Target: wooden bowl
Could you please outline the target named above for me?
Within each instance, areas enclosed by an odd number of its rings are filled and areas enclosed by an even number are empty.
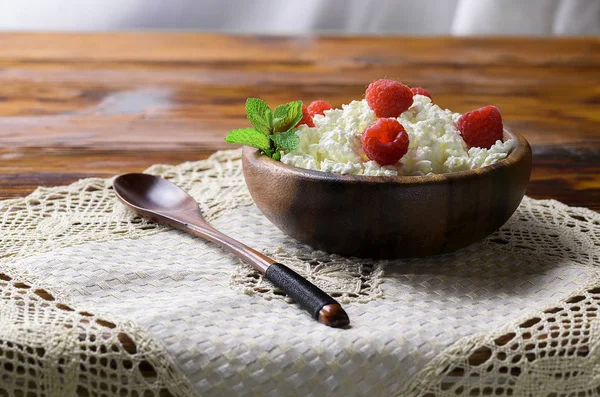
[[[349,256],[380,258],[421,257],[452,251],[469,245],[487,236],[504,224],[518,207],[525,193],[530,176],[532,156],[529,144],[521,135],[504,130],[504,138],[516,139],[516,145],[506,158],[492,165],[472,170],[438,175],[383,177],[343,175],[299,168],[276,161],[249,147],[243,149],[243,169],[246,182],[256,204],[266,217],[286,234],[317,249]]]

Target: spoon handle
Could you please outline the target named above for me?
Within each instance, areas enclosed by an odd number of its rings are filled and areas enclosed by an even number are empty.
[[[339,303],[329,295],[294,271],[283,264],[275,263],[268,267],[265,273],[267,278],[308,312],[310,313],[313,318],[326,325],[333,327],[342,327],[349,324],[349,318]]]
[[[218,244],[224,249],[236,255],[262,273],[275,285],[296,302],[318,321],[332,327],[343,327],[349,324],[349,317],[339,303],[328,294],[294,271],[286,266],[276,262],[255,250],[220,232],[208,224],[202,226],[186,223],[185,230],[192,234]]]

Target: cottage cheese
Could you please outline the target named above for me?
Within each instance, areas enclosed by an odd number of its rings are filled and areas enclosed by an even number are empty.
[[[324,116],[318,115],[314,117],[314,129],[302,124],[296,132],[300,139],[298,147],[280,157],[283,163],[303,168],[343,174],[381,176],[438,174],[471,169],[489,165],[506,157],[514,145],[514,140],[498,141],[489,149],[477,148],[468,148],[456,128],[456,123],[461,115],[432,104],[428,97],[415,94],[412,106],[397,118],[408,134],[410,142],[408,152],[394,165],[382,166],[368,158],[362,148],[360,137],[365,128],[375,122],[377,118],[365,100],[351,102],[340,109],[326,110]]]

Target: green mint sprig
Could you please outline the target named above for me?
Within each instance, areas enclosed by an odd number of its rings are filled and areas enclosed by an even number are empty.
[[[246,111],[248,119],[254,128],[250,128],[236,129],[229,132],[225,139],[227,143],[238,144],[254,147],[261,150],[266,155],[276,160],[280,160],[282,150],[290,151],[296,149],[299,143],[299,138],[295,133],[295,127],[302,117],[302,102],[298,101],[290,102],[283,105],[279,105],[273,112],[265,102],[257,98],[248,98],[246,102]]]

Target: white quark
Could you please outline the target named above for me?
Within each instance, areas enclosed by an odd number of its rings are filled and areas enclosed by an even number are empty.
[[[325,116],[314,116],[315,127],[300,126],[296,133],[300,139],[298,147],[280,158],[283,163],[303,168],[345,174],[378,176],[439,174],[476,168],[492,164],[506,157],[514,145],[513,139],[503,142],[499,140],[489,149],[477,148],[468,148],[456,128],[456,123],[461,115],[432,104],[428,97],[415,94],[412,106],[397,118],[408,134],[410,142],[408,152],[395,165],[383,166],[368,159],[362,148],[360,137],[365,128],[375,122],[377,118],[365,100],[354,101],[337,109],[325,111]]]

